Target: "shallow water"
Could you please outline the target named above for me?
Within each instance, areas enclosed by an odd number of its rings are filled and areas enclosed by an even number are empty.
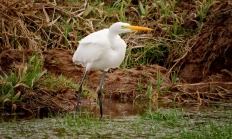
[[[197,103],[185,103],[165,102],[152,102],[147,100],[141,101],[136,101],[133,103],[128,103],[116,101],[109,100],[105,100],[103,103],[103,112],[105,117],[109,117],[116,118],[122,116],[129,116],[142,115],[147,110],[155,110],[159,108],[167,108],[165,109],[172,108],[180,108],[184,110],[189,112],[208,111],[212,111],[216,110],[219,111],[228,110],[232,110],[232,103],[217,103],[205,104],[201,105]],[[91,103],[93,104],[89,105],[82,106],[82,113],[84,113],[88,112],[96,116],[99,116],[99,106],[96,104]]]
[[[197,103],[184,103],[164,102],[153,102],[146,100],[137,101],[130,103],[126,102],[122,102],[109,100],[105,100],[103,103],[103,109],[104,117],[108,117],[115,118],[123,116],[132,116],[141,115],[147,110],[154,110],[158,108],[180,108],[184,110],[189,112],[206,111],[211,111],[216,110],[220,111],[225,110],[232,110],[232,103],[214,103],[201,105]],[[82,103],[81,110],[80,112],[73,111],[69,113],[73,114],[77,114],[75,113],[82,114],[89,114],[90,116],[99,117],[99,106],[97,103],[93,102]],[[36,118],[44,118],[44,117],[35,117],[26,115],[23,113],[13,113],[1,112],[0,110],[0,123],[1,121],[22,120],[28,120]],[[51,114],[47,114],[46,113],[45,118],[50,116],[49,115]]]

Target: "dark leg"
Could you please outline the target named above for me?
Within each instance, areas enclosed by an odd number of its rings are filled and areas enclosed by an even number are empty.
[[[77,103],[77,110],[79,110],[79,107],[81,103],[81,99],[79,98],[81,98],[82,88],[83,83],[86,77],[88,71],[85,71],[84,75],[81,82],[77,93],[78,93],[77,96],[78,96]]]
[[[103,115],[102,104],[102,94],[101,94],[103,82],[104,80],[106,71],[103,71],[100,83],[97,93],[98,93],[98,97],[100,109],[100,117],[101,119]]]

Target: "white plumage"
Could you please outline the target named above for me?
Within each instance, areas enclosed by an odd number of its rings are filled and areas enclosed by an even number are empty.
[[[99,89],[98,92],[99,103],[100,107],[100,113],[102,118],[102,111],[101,92],[101,88],[102,86],[105,73],[108,69],[118,67],[122,62],[125,56],[127,46],[125,42],[118,34],[140,30],[152,30],[152,29],[144,27],[135,26],[131,26],[131,25],[127,23],[118,22],[111,25],[109,29],[104,29],[90,34],[81,40],[79,41],[79,45],[73,56],[73,59],[72,59],[75,64],[80,64],[84,67],[86,67],[86,70],[83,78],[82,79],[78,92],[78,102],[77,106],[79,106],[80,102],[80,94],[82,91],[82,85],[88,70],[104,70],[102,76]]]
[[[130,24],[124,23],[119,22],[114,24],[108,29],[104,29],[93,33],[87,36],[80,41],[79,40],[79,45],[73,57],[73,62],[77,64],[81,64],[82,66],[86,67],[86,71],[91,69],[95,70],[99,69],[107,71],[110,68],[114,68],[119,66],[122,62],[125,56],[126,49],[126,45],[125,41],[121,39],[121,37],[117,34],[122,33],[126,31],[130,32],[131,30],[125,29],[127,30],[122,30],[121,27],[122,25],[127,26]]]

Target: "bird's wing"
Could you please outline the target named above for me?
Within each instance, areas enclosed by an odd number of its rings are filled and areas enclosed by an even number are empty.
[[[105,29],[98,31],[91,34],[87,36],[80,41],[79,40],[79,45],[75,53],[74,54],[73,58],[73,62],[77,64],[81,64],[82,66],[86,66],[87,63],[95,61],[99,59],[101,55],[107,52],[107,51],[112,48],[110,47],[111,43],[109,41],[107,37],[108,31],[108,29]]]
[[[105,37],[106,39],[109,29],[102,29],[104,30],[97,31],[93,33],[90,34],[84,38],[79,41],[80,45],[82,42],[82,44],[87,43],[94,43],[98,41],[101,37]]]

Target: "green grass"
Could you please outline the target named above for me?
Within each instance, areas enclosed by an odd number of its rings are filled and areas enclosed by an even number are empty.
[[[217,114],[206,115],[206,117],[203,117],[204,115],[202,117],[198,117],[194,122],[195,124],[191,126],[191,130],[187,130],[183,129],[180,135],[180,137],[185,138],[189,137],[193,138],[210,139],[214,138],[221,139],[228,139],[232,137],[232,125],[231,127],[232,122],[231,117],[232,119],[232,115],[231,111],[226,111],[228,112],[221,112]],[[187,123],[186,127],[187,125],[189,128],[191,123]],[[211,117],[211,116],[216,118],[207,118],[207,116]],[[216,115],[222,115],[220,116],[225,118],[219,118],[221,117]]]
[[[23,96],[20,94],[24,94],[27,93],[36,88],[37,88],[37,83],[40,79],[46,72],[46,70],[43,70],[42,67],[42,61],[40,60],[39,59],[37,55],[32,55],[28,62],[23,61],[23,63],[14,69],[8,74],[7,74],[2,71],[3,76],[0,76],[0,93],[1,91],[0,98],[0,103],[4,104],[3,105],[7,102],[9,105],[13,104],[16,102],[20,102],[23,100]]]
[[[139,115],[135,116],[112,118],[104,118],[100,120],[93,115],[88,115],[66,114],[60,115],[53,118],[32,120],[28,121],[10,122],[6,122],[0,123],[0,127],[5,127],[0,129],[1,132],[4,138],[11,137],[30,137],[32,138],[38,136],[42,137],[46,137],[71,138],[140,138],[159,138],[163,139],[172,138],[183,139],[181,138],[200,139],[206,139],[215,138],[222,139],[231,138],[232,128],[232,111],[227,111],[197,112],[188,112],[181,109],[169,109],[159,108],[155,110],[148,109],[147,112],[140,116]]]
[[[143,46],[137,46],[130,48],[128,48],[126,55],[126,57],[122,64],[121,63],[121,68],[130,68],[144,65],[148,64],[152,64],[154,63],[162,65],[164,65],[164,63],[168,54],[168,47],[164,44],[154,43],[156,42],[150,41],[152,42],[148,41],[149,42],[144,41]]]
[[[74,82],[71,78],[67,78],[66,76],[62,75],[59,76],[51,74],[47,74],[41,78],[40,83],[38,83],[38,87],[41,89],[47,89],[54,92],[59,92],[65,89],[71,89],[78,90],[79,86],[79,83]],[[89,89],[88,87],[84,85],[83,88],[82,94],[82,98],[91,99],[96,99],[97,97],[93,90]],[[88,84],[86,81],[85,84]]]
[[[204,21],[206,17],[206,15],[210,7],[214,4],[215,0],[208,0],[206,1],[202,1],[204,2],[198,1],[196,1],[197,16],[199,17],[198,26],[200,29],[201,27],[201,26]]]
[[[208,120],[200,126],[197,126],[195,131],[185,131],[184,129],[180,135],[180,137],[185,138],[189,137],[193,138],[210,139],[214,138],[221,139],[228,139],[232,137],[232,133],[231,120],[230,123],[220,123],[210,120]]]
[[[42,77],[40,84],[39,82],[39,87],[42,88],[46,88],[50,90],[59,90],[67,88],[71,88],[78,89],[78,85],[74,83],[75,82],[71,79],[69,79],[63,75],[61,75],[57,76],[52,74],[48,74],[44,76],[43,75],[43,79]]]
[[[160,19],[165,18],[173,14],[174,12],[174,8],[175,10],[176,4],[177,2],[174,0],[175,1],[167,0],[162,0],[158,1],[154,0],[154,2],[156,6],[157,7],[155,7],[160,14],[159,17]]]

